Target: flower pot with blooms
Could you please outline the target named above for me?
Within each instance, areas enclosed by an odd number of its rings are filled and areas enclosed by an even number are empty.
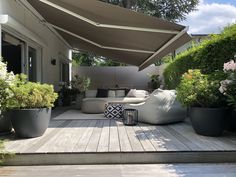
[[[10,122],[9,112],[6,111],[7,107],[6,106],[6,102],[9,98],[11,96],[8,92],[8,90],[14,79],[14,75],[11,71],[11,73],[7,72],[7,66],[6,64],[2,62],[1,57],[0,60],[0,133],[7,133],[11,132],[12,128],[11,121]]]
[[[219,89],[222,94],[226,96],[228,104],[231,109],[230,115],[229,118],[228,126],[230,130],[236,131],[236,62],[232,60],[224,64],[224,71],[227,75],[227,79],[222,81],[221,80],[221,85]]]
[[[224,118],[226,111],[225,107],[226,103],[225,104],[224,96],[220,93],[218,89],[220,84],[219,78],[223,78],[222,73],[215,73],[211,75],[206,75],[202,74],[200,70],[190,70],[182,76],[181,82],[177,89],[177,99],[185,106],[190,107],[189,114],[194,130],[199,134],[207,136],[219,136],[223,133],[224,127],[224,122],[225,122]]]

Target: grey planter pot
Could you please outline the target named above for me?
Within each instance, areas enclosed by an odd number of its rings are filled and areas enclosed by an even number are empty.
[[[227,109],[219,108],[205,108],[191,107],[189,112],[192,125],[196,133],[200,134],[200,135],[217,137],[218,136],[222,135],[225,125],[225,119],[227,115]]]
[[[229,131],[236,132],[236,111],[235,110],[231,110],[228,117],[228,120],[227,124],[228,122],[228,127],[227,127]]]
[[[38,137],[42,135],[46,130],[48,126],[50,120],[51,114],[51,108],[44,108],[40,109],[28,109],[12,110],[11,113],[11,119],[13,127],[17,136],[21,138],[29,138]]]
[[[77,94],[76,101],[76,109],[81,110],[82,102],[85,96],[84,97],[84,93],[80,93],[82,94]]]
[[[10,112],[3,112],[1,113],[0,111],[0,134],[6,134],[11,133],[12,129],[12,126],[10,116]]]

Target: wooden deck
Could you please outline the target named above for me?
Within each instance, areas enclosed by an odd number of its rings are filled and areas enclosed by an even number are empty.
[[[96,115],[94,115],[94,120],[52,120],[45,134],[41,137],[30,139],[18,139],[13,135],[6,137],[8,140],[5,144],[7,151],[16,153],[15,161],[10,159],[10,163],[19,163],[20,157],[25,160],[30,159],[32,164],[32,157],[39,157],[43,160],[46,160],[46,156],[50,159],[54,158],[51,163],[55,163],[56,159],[64,159],[64,164],[71,162],[72,164],[89,163],[125,163],[172,162],[170,163],[179,162],[236,162],[236,134],[226,133],[221,137],[208,137],[197,135],[194,131],[190,123],[186,122],[175,124],[162,126],[158,126],[143,124],[136,126],[124,126],[121,121],[104,119],[100,119],[96,120]],[[45,159],[41,156],[45,154]],[[37,165],[42,163],[35,162]],[[81,159],[75,158],[76,156]]]

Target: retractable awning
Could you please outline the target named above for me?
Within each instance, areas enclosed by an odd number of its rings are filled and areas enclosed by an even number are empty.
[[[187,33],[187,27],[173,23],[160,19],[139,13],[95,0],[27,0],[42,16],[47,24],[51,25],[74,49],[89,51],[102,56],[107,57],[115,61],[137,66],[142,70],[154,62],[191,40],[191,38]]]

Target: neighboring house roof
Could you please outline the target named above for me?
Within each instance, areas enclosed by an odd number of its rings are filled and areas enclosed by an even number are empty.
[[[27,0],[44,18],[46,24],[50,25],[57,30],[60,35],[75,49],[81,49],[96,53],[96,54],[110,58],[118,62],[139,66],[140,71],[156,61],[192,39],[186,32],[187,28],[184,26],[169,22],[164,20],[149,16],[116,6],[95,0],[91,0],[87,1],[83,0]]]
[[[206,37],[210,35],[211,34],[190,34],[190,36],[195,37]]]

